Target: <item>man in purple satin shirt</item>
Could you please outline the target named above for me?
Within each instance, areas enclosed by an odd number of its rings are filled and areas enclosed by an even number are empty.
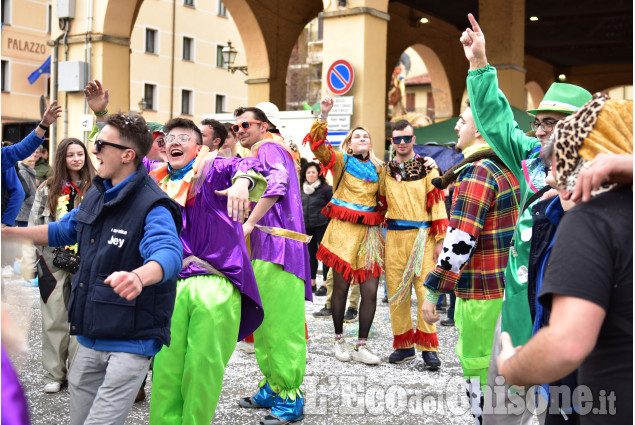
[[[203,146],[201,132],[193,121],[176,117],[165,124],[165,144],[168,163],[151,173],[165,192],[180,205],[183,221],[181,236],[183,247],[183,268],[179,275],[171,332],[172,345],[158,353],[155,360],[149,424],[211,423],[220,394],[225,367],[238,341],[255,331],[264,318],[256,282],[248,254],[241,224],[250,207],[250,200],[258,200],[266,188],[266,181],[259,172],[263,170],[256,158],[218,158],[215,153],[206,156],[208,148]]]
[[[254,334],[254,348],[260,369],[264,377],[255,396],[240,399],[239,406],[247,408],[271,408],[271,414],[264,417],[260,423],[264,425],[278,425],[302,419],[304,415],[304,399],[300,387],[303,381],[306,365],[305,311],[304,302],[312,299],[308,250],[306,243],[289,237],[276,236],[255,226],[259,225],[304,234],[305,230],[298,177],[292,152],[280,137],[267,131],[272,126],[263,111],[257,108],[239,108],[235,112],[237,123],[233,128],[242,146],[251,150],[251,156],[258,159],[267,173],[268,188],[243,227],[245,235],[251,235],[251,259],[262,301],[265,317],[262,324]]]

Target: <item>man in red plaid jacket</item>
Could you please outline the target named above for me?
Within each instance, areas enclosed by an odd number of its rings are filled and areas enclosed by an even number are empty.
[[[495,154],[476,128],[469,105],[460,117],[455,128],[458,135],[456,150],[464,154],[465,160],[448,170],[439,183],[440,188],[444,188],[456,179],[456,184],[448,229],[436,267],[427,277],[425,284],[428,290],[423,307],[423,319],[430,323],[440,320],[434,310],[438,297],[453,290],[457,296],[454,319],[460,335],[455,349],[462,365],[466,388],[474,416],[478,421],[482,414],[483,400],[483,390],[487,382],[487,373],[496,322],[501,311],[504,291],[504,272],[518,215],[519,183],[512,173]]]

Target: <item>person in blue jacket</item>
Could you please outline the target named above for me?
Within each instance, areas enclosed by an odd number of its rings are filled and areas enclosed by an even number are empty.
[[[149,367],[151,359],[162,347],[170,344],[170,326],[176,292],[176,278],[181,269],[183,249],[179,236],[182,220],[179,208],[148,175],[141,161],[151,147],[152,139],[143,116],[110,115],[92,150],[97,160],[97,175],[78,208],[67,213],[60,221],[41,226],[4,228],[1,236],[15,239],[23,236],[38,245],[62,246],[79,243],[80,267],[73,279],[68,311],[71,335],[77,335],[79,346],[69,377],[71,425],[90,423],[124,424],[127,416]]]
[[[45,133],[50,125],[60,116],[62,107],[57,105],[57,101],[53,101],[46,110],[41,121],[36,128],[19,143],[1,148],[1,184],[2,188],[1,211],[1,219],[2,227],[13,226],[16,218],[19,213],[24,200],[25,194],[15,169],[16,164],[32,155],[43,142]]]

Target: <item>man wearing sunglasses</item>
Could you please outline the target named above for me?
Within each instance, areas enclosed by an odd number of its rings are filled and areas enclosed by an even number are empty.
[[[279,136],[270,134],[269,120],[263,111],[257,108],[239,108],[235,111],[236,123],[233,128],[242,146],[251,150],[251,156],[256,157],[268,173],[268,188],[243,227],[246,235],[250,235],[252,265],[261,295],[265,318],[262,324],[254,333],[254,348],[260,369],[265,378],[254,396],[241,399],[239,405],[245,408],[271,408],[271,414],[264,417],[260,423],[266,425],[276,425],[302,419],[304,415],[304,400],[300,387],[303,381],[306,365],[305,314],[305,300],[312,300],[310,268],[307,244],[290,238],[275,236],[253,228],[256,224],[305,234],[304,219],[294,154]]]
[[[221,391],[225,366],[234,351],[237,341],[251,334],[262,322],[263,312],[242,229],[243,218],[249,212],[250,200],[257,201],[267,186],[260,163],[255,158],[219,158],[204,145],[201,131],[192,120],[181,118],[174,118],[166,123],[166,151],[168,163],[151,173],[157,180],[160,187],[178,203],[183,216],[183,268],[179,275],[171,332],[172,345],[160,351],[155,359],[149,421],[152,425],[183,423],[209,424],[212,420]]]
[[[123,424],[139,390],[153,355],[170,342],[170,323],[176,290],[176,277],[181,268],[182,248],[178,235],[181,225],[181,215],[176,204],[165,195],[148,175],[140,160],[148,151],[152,142],[145,120],[141,117],[133,117],[120,114],[109,116],[92,150],[98,163],[94,185],[86,194],[79,208],[72,210],[59,221],[40,226],[24,228],[23,232],[8,233],[2,236],[20,236],[30,239],[37,245],[63,246],[78,243],[81,263],[73,279],[69,307],[70,333],[77,336],[79,346],[69,377],[71,424],[98,423]]]
[[[96,118],[91,133],[88,137],[89,141],[94,141],[99,132],[102,130],[109,115],[107,108],[109,101],[109,93],[107,88],[106,90],[98,79],[87,83],[84,92],[86,99],[88,105],[94,113]],[[165,161],[165,135],[162,124],[154,122],[146,122],[147,126],[152,138],[152,144],[148,153],[143,157],[142,161],[148,172],[160,167]]]
[[[505,275],[505,295],[500,322],[496,329],[490,365],[490,383],[497,376],[496,361],[501,348],[500,337],[501,329],[510,333],[514,346],[524,345],[532,334],[536,290],[528,284],[529,254],[532,236],[531,232],[533,221],[531,214],[531,206],[538,201],[545,186],[546,172],[544,163],[540,155],[541,147],[551,136],[555,123],[574,112],[591,99],[591,94],[583,88],[571,84],[555,83],[548,90],[537,109],[528,110],[537,117],[531,124],[535,137],[527,136],[515,123],[507,100],[499,89],[495,68],[488,64],[485,48],[485,37],[476,20],[469,13],[471,28],[467,28],[460,39],[470,66],[467,79],[468,94],[476,127],[500,158],[520,182],[521,198],[519,217],[514,233]],[[484,423],[504,423],[519,424],[532,423],[531,413],[525,411],[522,415],[484,415]],[[491,406],[491,401],[485,400],[486,406]]]
[[[396,152],[395,160],[389,162],[383,167],[379,191],[380,197],[387,208],[388,229],[386,235],[386,283],[390,306],[390,317],[394,337],[393,346],[395,350],[389,357],[389,363],[398,364],[415,358],[415,348],[422,352],[425,369],[436,370],[442,365],[437,354],[439,342],[437,337],[435,324],[429,324],[424,321],[420,309],[417,315],[417,327],[414,331],[410,307],[411,287],[414,287],[419,306],[423,304],[426,291],[423,285],[424,278],[434,267],[438,253],[441,248],[447,223],[443,192],[433,186],[431,180],[439,175],[434,162],[415,154],[413,146],[416,139],[412,125],[407,120],[401,120],[392,124],[392,145]]]

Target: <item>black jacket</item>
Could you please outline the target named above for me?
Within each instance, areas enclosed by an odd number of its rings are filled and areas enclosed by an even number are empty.
[[[532,226],[532,235],[528,266],[528,298],[532,323],[534,321],[536,313],[536,301],[537,277],[541,258],[548,247],[558,228],[544,215],[550,204],[554,201],[554,196],[536,203],[531,207],[533,223]]]
[[[71,334],[93,338],[116,339],[146,339],[155,338],[168,346],[170,339],[170,321],[176,296],[176,277],[160,284],[145,287],[138,297],[129,301],[119,296],[104,280],[114,271],[130,271],[143,265],[144,261],[139,251],[139,246],[144,234],[144,224],[148,212],[156,206],[164,206],[170,211],[179,232],[182,224],[181,215],[177,205],[163,193],[141,165],[132,179],[114,199],[104,203],[105,188],[100,177],[94,178],[94,186],[88,190],[75,217],[77,221],[77,238],[81,260],[80,268],[73,278],[71,296],[69,302],[69,318]]]
[[[333,194],[332,188],[329,184],[322,183],[315,191],[312,195],[307,195],[304,191],[302,185],[300,188],[305,224],[305,228],[313,228],[328,225],[329,219],[320,212],[326,206],[331,199]]]

